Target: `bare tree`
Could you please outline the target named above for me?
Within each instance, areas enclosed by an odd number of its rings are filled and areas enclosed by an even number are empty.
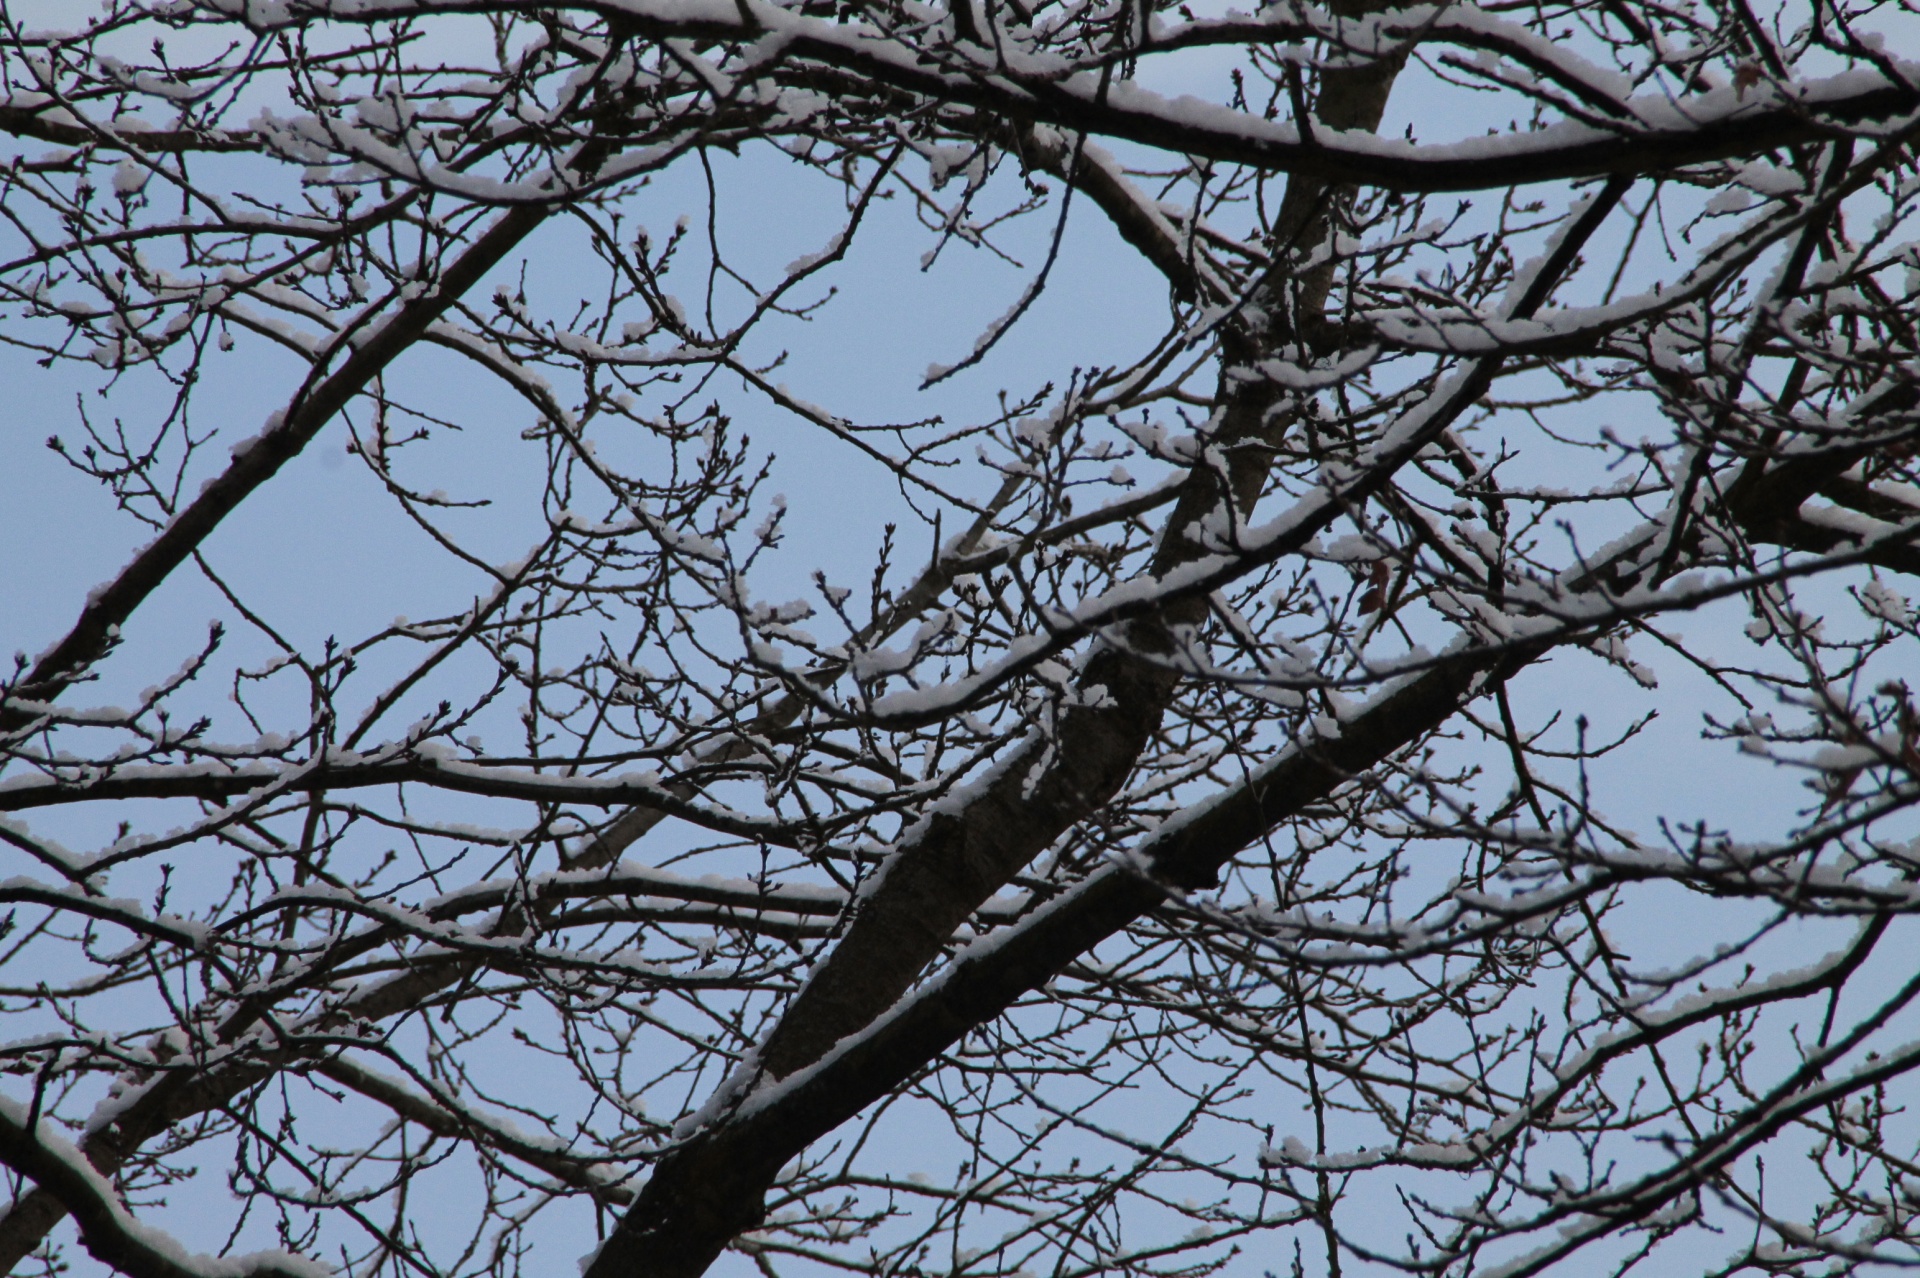
[[[902,0],[110,0],[97,14],[4,9],[3,325],[14,369],[82,393],[68,422],[20,421],[110,494],[132,552],[60,634],[27,634],[44,601],[0,607],[19,656],[0,684],[2,1046],[0,1270],[50,1276],[87,1255],[132,1276],[547,1273],[782,1274],[1831,1274],[1919,1264],[1919,712],[1909,691],[1919,550],[1920,64],[1911,5],[1678,0],[1216,5]],[[324,445],[410,534],[392,552],[422,615],[371,625],[326,572],[327,526],[266,573],[244,524],[315,472],[288,463]],[[900,379],[909,335],[873,334],[835,291],[880,268],[913,279],[906,227],[958,306],[1021,279],[970,351],[921,378],[923,415],[885,421],[794,344]],[[1104,243],[1142,341],[1098,366],[1052,362],[1059,262]],[[825,501],[872,523],[829,558],[793,546]],[[834,225],[767,196],[775,187],[829,197]],[[322,642],[289,619],[302,607],[352,620]],[[664,189],[706,201],[674,228]]]

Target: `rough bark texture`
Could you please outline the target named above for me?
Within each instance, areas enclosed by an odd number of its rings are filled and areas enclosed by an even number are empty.
[[[1087,660],[1075,684],[1084,699],[1105,701],[1099,708],[1073,707],[1048,734],[1035,733],[952,811],[939,811],[906,836],[860,904],[845,934],[788,1008],[764,1047],[760,1066],[776,1080],[805,1067],[891,1006],[979,906],[1076,822],[1090,815],[1118,791],[1157,726],[1178,684],[1175,631],[1204,623],[1205,605],[1195,600],[1154,620],[1131,626],[1122,645],[1103,645]],[[1312,181],[1294,181],[1283,198],[1278,262],[1258,290],[1257,322],[1229,325],[1216,440],[1228,473],[1197,466],[1165,526],[1150,572],[1158,577],[1209,552],[1196,528],[1226,507],[1241,515],[1251,508],[1266,483],[1273,442],[1288,424],[1274,415],[1280,388],[1263,378],[1239,375],[1252,362],[1320,327],[1332,266],[1321,266],[1296,281],[1287,264],[1323,245],[1350,194]],[[1385,61],[1325,72],[1316,115],[1326,127],[1370,131],[1377,127],[1401,62]]]
[[[837,1043],[865,1029],[897,1003],[973,912],[1073,824],[1094,812],[1122,786],[1179,685],[1175,653],[1177,629],[1204,623],[1205,604],[1193,600],[1150,621],[1133,623],[1121,645],[1103,645],[1084,663],[1076,689],[1099,707],[1074,706],[1048,734],[1035,733],[952,811],[937,812],[907,834],[859,905],[845,933],[783,1014],[763,1049],[759,1065],[769,1079],[784,1079],[820,1061]],[[1273,443],[1288,427],[1275,410],[1282,397],[1274,383],[1240,373],[1268,351],[1316,335],[1333,275],[1328,265],[1296,278],[1290,264],[1319,248],[1338,223],[1350,192],[1299,179],[1289,183],[1278,221],[1282,236],[1250,322],[1228,326],[1215,441],[1226,462],[1225,475],[1199,464],[1169,516],[1150,570],[1158,577],[1209,552],[1200,525],[1225,509],[1242,518],[1265,487]],[[734,1236],[758,1223],[771,1177],[799,1145],[735,1135],[726,1121],[662,1162],[588,1271],[588,1277],[702,1274]],[[1315,114],[1328,128],[1370,130],[1377,127],[1401,61],[1387,60],[1325,72]],[[1109,931],[1151,904],[1160,890],[1137,883],[1121,889]],[[980,1021],[961,1017],[949,1042]],[[783,1151],[774,1159],[758,1155],[770,1143]],[[823,1105],[816,1110],[822,1121],[840,1108]],[[720,1168],[724,1184],[704,1182]]]
[[[1531,649],[1446,663],[1404,687],[1343,728],[1340,738],[1297,750],[1188,822],[1140,848],[1150,873],[1104,869],[980,958],[962,963],[811,1072],[805,1072],[783,1087],[776,1103],[762,1103],[712,1126],[660,1160],[629,1213],[599,1249],[584,1278],[689,1278],[703,1273],[738,1234],[757,1225],[766,1189],[787,1159],[908,1080],[929,1061],[1167,897],[1168,886],[1209,887],[1225,864],[1288,819],[1431,730],[1544,650]]]
[[[1471,700],[1493,670],[1503,679],[1554,645],[1549,640],[1445,662],[1376,706],[1358,730],[1343,727],[1340,736],[1293,751],[1275,777],[1262,776],[1139,851],[1151,869],[1144,876],[1104,872],[1091,904],[1059,926],[1070,939],[1046,950],[1054,965],[1025,956],[991,993],[965,996],[959,1016],[934,1017],[936,1044],[918,1040],[906,1056],[924,1065],[974,1025],[978,1025],[1160,899],[1166,886],[1209,887],[1221,866],[1287,818],[1439,724]],[[724,1114],[660,1161],[620,1226],[589,1270],[586,1278],[616,1278],[651,1273],[652,1256],[675,1256],[674,1274],[703,1272],[734,1235],[719,1235],[720,1216],[688,1212],[685,1203],[700,1200],[699,1177],[712,1167],[726,1168],[726,1194],[747,1193],[759,1202],[784,1160],[879,1096],[856,1085],[833,1100],[784,1097],[778,1107],[760,1105],[755,1114],[778,1108],[786,1139]],[[853,1045],[838,1059],[865,1058],[868,1027],[885,1022],[884,1038],[903,1017],[891,1012],[914,975],[896,967],[834,982],[843,998],[808,1018],[841,1030],[830,1039],[808,1035],[811,1056],[785,1070],[767,1069],[774,1080],[798,1074],[850,1039]],[[1513,308],[1517,317],[1531,316],[1571,267],[1580,249],[1618,203],[1628,184],[1615,179],[1590,202]],[[1501,361],[1483,358],[1428,420],[1405,454],[1434,436],[1490,385]],[[978,873],[939,880],[928,874],[910,880],[922,893],[911,903],[936,916],[958,904],[937,892],[982,892],[967,908],[968,913],[995,887]],[[938,944],[929,930],[897,926],[891,938],[901,950],[875,953],[874,968],[919,944]],[[893,996],[855,1023],[862,1001],[890,988]],[[737,1178],[762,1165],[770,1178],[755,1191]],[[892,904],[884,879],[864,908]],[[887,1088],[908,1077],[881,1069]],[[830,973],[844,951],[845,941],[821,972]],[[728,1158],[710,1152],[715,1146],[739,1151]],[[805,991],[781,1023],[792,1023]]]

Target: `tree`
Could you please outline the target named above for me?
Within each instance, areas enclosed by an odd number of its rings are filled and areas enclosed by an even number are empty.
[[[827,0],[110,0],[96,16],[4,14],[4,338],[26,376],[80,394],[48,457],[105,488],[134,547],[57,634],[24,633],[65,598],[8,601],[18,658],[0,688],[5,1000],[2,1268],[51,1275],[79,1254],[131,1275],[560,1273],[581,1252],[588,1278],[707,1272],[925,1274],[1852,1272],[1920,1260],[1914,972],[1920,713],[1901,675],[1915,659],[1916,422],[1920,67],[1893,54],[1916,28],[1891,6],[1677,0],[1189,5]],[[956,363],[927,370],[911,421],[862,416],[916,340],[991,295],[1004,312]],[[286,528],[322,447],[380,501]],[[836,289],[912,290],[919,248],[939,281],[924,315],[870,315]],[[1130,329],[1053,278],[1097,250]],[[390,560],[341,570],[334,540],[377,516]],[[1073,304],[1111,362],[1062,360]],[[45,543],[72,548],[101,510],[63,504]],[[368,620],[361,593],[413,596],[416,619]],[[828,506],[860,545],[806,541]]]

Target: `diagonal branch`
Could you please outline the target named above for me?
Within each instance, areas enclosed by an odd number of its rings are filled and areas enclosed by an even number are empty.
[[[1295,816],[1324,802],[1332,792],[1414,744],[1570,638],[1563,633],[1551,639],[1483,648],[1464,637],[1439,664],[1382,692],[1339,724],[1338,735],[1291,743],[1239,785],[1201,803],[1140,841],[1123,864],[1109,864],[1023,919],[965,949],[947,969],[869,1026],[837,1043],[814,1064],[740,1099],[732,1111],[662,1158],[627,1217],[598,1253],[585,1278],[691,1278],[702,1273],[728,1241],[757,1224],[760,1199],[779,1167],[810,1144],[913,1078],[969,1032],[993,1019],[1174,893],[1212,887],[1224,866]],[[1582,589],[1646,570],[1656,549],[1659,525],[1651,524],[1623,540],[1609,560],[1585,566],[1568,585]],[[1742,521],[1773,527],[1783,516],[1748,505]]]
[[[603,1170],[604,1165],[528,1140],[523,1134],[473,1111],[453,1097],[426,1094],[406,1086],[403,1082],[338,1056],[318,1065],[316,1072],[390,1109],[395,1114],[443,1137],[470,1141],[511,1156],[543,1172],[564,1185],[591,1193],[597,1203],[624,1204],[632,1200],[632,1191]]]
[[[113,1187],[72,1145],[49,1133],[16,1103],[0,1097],[0,1161],[58,1197],[74,1217],[84,1246],[96,1259],[133,1278],[277,1278],[327,1278],[330,1268],[281,1251],[218,1258],[190,1255],[171,1238],[134,1219],[120,1204]]]
[[[971,791],[963,810],[935,810],[904,836],[860,902],[844,938],[791,1003],[764,1046],[759,1064],[771,1077],[780,1078],[815,1061],[836,1042],[871,1022],[899,997],[973,909],[1070,826],[1098,808],[1122,785],[1177,687],[1178,675],[1163,657],[1173,650],[1170,626],[1198,623],[1203,602],[1197,595],[1127,628],[1125,645],[1102,645],[1086,660],[1078,680],[1081,696],[1050,733],[1035,731]],[[1226,501],[1242,511],[1257,497],[1272,451],[1242,446],[1233,452],[1227,493],[1221,493],[1211,469],[1196,468],[1149,571],[1158,578],[1202,557],[1202,547],[1182,534]],[[1489,356],[1415,412],[1363,483],[1368,491],[1379,486],[1484,393],[1503,362]],[[1614,179],[1580,212],[1514,308],[1519,317],[1541,306],[1627,187]],[[1228,376],[1225,443],[1253,443],[1267,429],[1277,388],[1264,380],[1241,381]],[[1347,509],[1344,501],[1327,500],[1318,521],[1305,520],[1292,531],[1302,543]],[[1384,106],[1384,83],[1374,105]]]
[[[802,1149],[913,1077],[970,1031],[1001,1014],[1017,1000],[1166,898],[1169,885],[1195,888],[1211,884],[1222,866],[1282,822],[1442,724],[1468,702],[1541,654],[1509,651],[1494,660],[1472,650],[1383,695],[1341,725],[1340,736],[1290,746],[1249,780],[1162,828],[1135,848],[1131,866],[1108,865],[1018,923],[975,944],[917,994],[862,1032],[844,1039],[816,1064],[745,1098],[735,1111],[660,1159],[629,1215],[601,1247],[585,1278],[689,1278],[701,1274],[732,1238],[757,1225],[762,1197],[780,1167]]]
[[[964,810],[932,814],[893,854],[841,941],[789,1007],[761,1053],[762,1076],[733,1079],[738,1094],[717,1098],[736,1109],[662,1159],[628,1215],[588,1271],[587,1278],[700,1275],[732,1238],[758,1224],[771,1180],[787,1159],[925,1066],[954,1042],[1163,898],[1164,885],[1210,885],[1221,866],[1284,820],[1438,727],[1473,698],[1554,646],[1545,640],[1499,649],[1472,648],[1385,693],[1335,737],[1293,745],[1248,781],[1147,838],[1133,857],[1146,873],[1109,866],[985,945],[983,958],[970,951],[899,1009],[894,1005],[965,914],[1059,832],[1092,767],[1118,769],[1117,787],[1145,737],[1128,740],[1116,727],[1117,712],[1131,712],[1133,728],[1156,719],[1174,676],[1117,646],[1096,652],[1082,673],[1082,686],[1100,677],[1114,706],[1069,715],[1052,741],[1035,736],[973,793]],[[1512,309],[1521,318],[1541,306],[1628,188],[1626,180],[1612,180],[1576,214]],[[1486,356],[1413,412],[1388,472],[1410,458],[1490,386],[1503,361]],[[1160,555],[1180,555],[1181,539],[1168,535]]]
[[[332,418],[421,337],[440,316],[547,218],[547,208],[525,205],[507,211],[422,295],[409,301],[354,348],[338,369],[317,384],[304,384],[285,412],[236,453],[232,462],[110,581],[92,592],[70,632],[43,653],[9,699],[50,701],[111,647],[123,622],[208,538],[221,521],[303,449]],[[0,705],[0,731],[15,731],[34,722],[32,713],[12,705]]]

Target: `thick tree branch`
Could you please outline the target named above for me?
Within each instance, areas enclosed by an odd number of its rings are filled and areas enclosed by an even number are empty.
[[[83,1245],[96,1259],[133,1278],[324,1278],[331,1271],[325,1266],[285,1253],[262,1253],[217,1258],[191,1255],[168,1237],[135,1220],[120,1203],[112,1185],[92,1169],[73,1147],[39,1127],[38,1131],[29,1129],[28,1114],[12,1101],[0,1100],[0,1161],[36,1184],[36,1193],[46,1195],[77,1223]]]
[[[844,936],[788,1007],[764,1044],[757,1065],[777,1079],[804,1067],[888,1008],[947,943],[955,928],[1028,862],[1119,790],[1155,730],[1178,685],[1173,628],[1203,622],[1206,605],[1201,591],[1178,592],[1126,626],[1122,643],[1102,642],[1085,661],[1075,681],[1080,695],[1049,729],[1033,731],[966,792],[964,804],[937,807],[904,835],[861,898]],[[1240,371],[1296,334],[1295,314],[1320,316],[1332,269],[1323,266],[1298,283],[1276,262],[1256,293],[1266,318],[1256,333],[1242,322],[1227,326],[1236,337],[1222,376],[1215,446],[1228,460],[1224,477],[1203,459],[1187,478],[1147,572],[1157,580],[1210,555],[1199,528],[1219,511],[1236,521],[1255,503],[1268,478],[1274,450],[1262,444],[1285,426],[1273,419],[1281,388]],[[1327,72],[1318,110],[1341,127],[1372,129],[1382,114],[1400,63],[1388,60]],[[1331,235],[1344,201],[1315,183],[1298,181],[1289,186],[1280,217],[1302,247],[1317,246]],[[1102,182],[1102,194],[1131,208],[1117,184]]]
[[[1836,133],[1880,134],[1905,128],[1920,107],[1920,85],[1854,72],[1832,81],[1807,81],[1784,94],[1769,86],[1738,94],[1726,88],[1692,101],[1678,114],[1660,92],[1619,104],[1642,122],[1606,126],[1568,124],[1447,148],[1378,140],[1333,128],[1306,138],[1288,125],[1267,122],[1224,108],[1203,112],[1183,109],[1138,86],[1123,97],[1100,93],[1096,76],[1023,76],[1011,70],[949,72],[916,51],[862,27],[828,22],[758,0],[703,0],[658,7],[644,0],[621,3],[582,3],[574,7],[627,21],[640,35],[654,40],[745,41],[777,35],[788,62],[813,60],[925,98],[1147,147],[1325,182],[1405,192],[1471,191],[1609,176],[1646,177],[1834,137]],[[416,16],[416,3],[334,4],[326,0],[287,6],[286,24],[323,16],[364,24]],[[518,10],[510,0],[458,0],[435,6],[435,12],[487,14]]]

